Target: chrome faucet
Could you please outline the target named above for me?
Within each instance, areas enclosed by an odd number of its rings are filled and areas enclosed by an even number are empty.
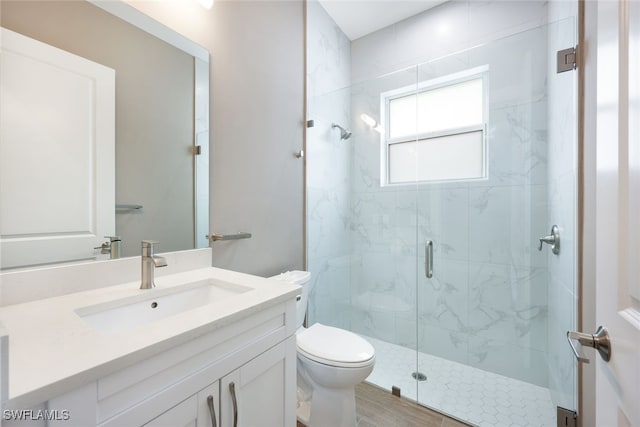
[[[157,241],[143,240],[142,243],[141,265],[142,271],[142,277],[140,289],[150,289],[155,287],[154,276],[155,267],[163,267],[167,266],[166,258],[154,255],[154,245],[158,243]]]
[[[101,249],[101,254],[109,254],[111,259],[115,259],[120,258],[121,246],[121,236],[103,236],[109,239],[109,242],[104,242],[98,247],[94,247],[94,249]]]

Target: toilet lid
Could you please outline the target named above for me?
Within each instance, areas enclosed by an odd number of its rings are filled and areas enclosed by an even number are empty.
[[[296,335],[297,347],[299,352],[310,359],[328,365],[348,367],[354,367],[365,366],[374,358],[375,352],[373,347],[368,341],[353,333],[345,330],[327,326],[317,323],[306,329],[301,331]]]

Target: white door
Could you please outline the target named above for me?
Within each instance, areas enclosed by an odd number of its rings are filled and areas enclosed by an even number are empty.
[[[608,329],[611,341],[611,359],[607,364],[591,350],[584,351],[595,365],[595,420],[583,420],[583,425],[593,425],[599,427],[640,426],[640,159],[640,112],[638,104],[640,97],[639,68],[640,46],[638,42],[640,22],[640,5],[637,1],[603,2],[597,3],[597,99],[596,166],[591,176],[595,177],[596,192],[595,203],[595,325],[583,325],[586,330],[602,324]],[[583,389],[583,393],[591,393],[589,389]],[[591,172],[587,168],[587,180]]]
[[[93,258],[96,252],[93,248],[100,245],[106,235],[115,233],[115,70],[3,28],[1,33],[0,84],[0,267],[5,268]]]

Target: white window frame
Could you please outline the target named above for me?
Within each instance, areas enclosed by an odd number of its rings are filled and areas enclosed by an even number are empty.
[[[489,65],[481,66],[418,83],[417,85],[411,85],[381,93],[380,98],[380,111],[382,112],[384,132],[380,134],[380,160],[380,187],[391,186],[421,185],[444,182],[469,181],[478,181],[487,180],[489,175],[488,166],[488,146],[487,127],[489,116]],[[479,78],[482,79],[483,90],[482,99],[483,104],[482,123],[478,125],[446,129],[442,131],[414,134],[401,137],[390,138],[390,110],[389,105],[391,100],[452,85]],[[394,144],[420,141],[428,139],[480,131],[482,131],[483,154],[482,177],[471,178],[424,180],[419,180],[408,182],[390,183],[389,158],[390,146]]]

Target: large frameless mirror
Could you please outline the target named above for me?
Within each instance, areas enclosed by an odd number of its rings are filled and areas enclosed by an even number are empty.
[[[175,251],[209,246],[205,236],[208,232],[209,53],[205,49],[122,2],[54,1],[9,1],[1,3],[2,48],[1,61],[2,80],[0,154],[0,260],[2,269],[84,260],[107,259],[114,255],[108,246],[109,236],[120,236],[120,256],[139,255],[141,239],[160,240],[159,251]]]

